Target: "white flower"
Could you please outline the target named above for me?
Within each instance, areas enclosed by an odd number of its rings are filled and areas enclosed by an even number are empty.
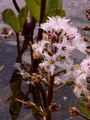
[[[86,79],[86,75],[87,74],[83,73],[81,74],[77,77],[75,83],[76,81],[76,84],[82,85],[86,85],[87,84]]]
[[[81,67],[82,71],[86,73],[88,77],[89,75],[90,77],[90,57],[89,57],[85,59],[81,62],[80,66],[81,64]]]
[[[70,52],[70,50],[78,49],[80,51],[86,54],[86,46],[87,46],[85,42],[81,40],[81,36],[80,33],[79,33],[77,28],[71,25],[69,21],[70,21],[69,19],[58,17],[60,16],[55,16],[57,17],[47,17],[50,19],[45,23],[41,24],[41,28],[45,31],[46,31],[46,34],[43,35],[43,39],[46,38],[44,39],[49,40],[49,38],[53,39],[54,36],[56,39],[59,38],[59,40],[57,44],[58,45],[54,45],[58,48],[61,49],[61,46],[68,46],[66,47],[67,49],[67,50],[63,52]],[[62,30],[63,34],[61,35],[60,33]],[[61,40],[62,42],[62,43],[60,42]]]
[[[69,23],[68,25],[69,19],[58,17],[60,16],[55,16],[57,17],[47,17],[50,19],[45,23],[41,24],[41,28],[47,32],[50,31],[52,31],[50,32],[54,31],[58,33],[62,30],[60,29],[66,29],[70,27]]]
[[[81,37],[80,33],[79,33],[77,28],[73,26],[72,26],[67,30],[66,31],[66,35],[68,39],[68,41],[72,42],[74,41],[78,41],[82,38]]]
[[[80,70],[80,66],[78,65],[73,65],[73,62],[70,63],[72,64],[68,64],[70,65],[65,68],[66,69],[66,73],[64,74],[62,74],[58,77],[61,79],[62,83],[64,83],[69,80],[70,80],[70,79],[74,81],[75,79],[76,81],[76,78],[80,75],[82,71]]]
[[[62,81],[58,76],[55,76],[54,81],[55,84],[59,85]]]
[[[88,93],[88,91],[86,87],[87,86],[83,86],[79,87],[78,85],[77,86],[76,85],[74,89],[74,93],[78,98],[82,98],[81,97],[82,92],[84,95]]]
[[[57,53],[51,56],[46,52],[43,53],[44,57],[44,61],[38,65],[42,68],[46,67],[44,68],[48,68],[50,74],[53,75],[54,75],[55,71],[55,68],[58,67],[60,69],[64,69],[64,67],[62,63],[59,63],[61,62],[57,60],[59,59],[57,59],[59,55],[59,53]]]
[[[82,52],[86,54],[86,48],[87,46],[85,42],[81,41],[77,43],[76,48],[77,49]]]
[[[76,78],[74,91],[75,95],[79,98],[80,98],[82,93],[85,94],[88,92],[87,87],[86,75],[87,74],[83,73],[81,74]]]
[[[84,53],[85,55],[86,53],[86,48],[87,46],[85,42],[80,40],[78,41],[76,41],[72,43],[74,49],[76,49]]]
[[[60,43],[53,43],[53,47],[54,46],[59,50],[57,51],[61,51],[61,53],[64,57],[64,55],[68,55],[69,56],[71,52],[74,48],[74,47],[69,44],[68,43],[66,39],[65,39]]]
[[[45,45],[49,43],[49,41],[43,40],[37,43],[35,43],[32,45],[32,49],[37,53],[43,54],[42,53],[45,47]]]
[[[70,28],[70,29],[66,31],[67,35],[66,34],[67,38],[68,43],[66,43],[70,45],[74,48],[72,49],[77,49],[82,52],[86,54],[86,47],[87,45],[85,44],[87,43],[81,40],[81,36],[80,33],[79,33],[77,28],[73,27]]]

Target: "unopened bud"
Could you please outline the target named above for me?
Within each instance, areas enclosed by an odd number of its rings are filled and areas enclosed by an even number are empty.
[[[70,79],[66,82],[67,86],[73,85],[74,84],[74,80],[72,78]]]
[[[70,107],[69,112],[71,115],[75,116],[79,115],[79,110],[75,107]]]
[[[57,103],[51,103],[50,107],[49,105],[49,110],[54,111],[59,111],[61,107],[61,105]]]

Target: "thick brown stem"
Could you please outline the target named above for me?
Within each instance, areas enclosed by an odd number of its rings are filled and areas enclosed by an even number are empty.
[[[18,53],[17,61],[20,62],[21,62],[21,57],[20,44],[19,37],[19,33],[16,33],[17,46],[17,55]]]
[[[48,108],[50,104],[51,104],[53,96],[53,88],[54,80],[54,76],[51,76],[50,81],[50,86],[48,92],[47,104]]]
[[[51,111],[49,109],[49,105],[50,107],[53,97],[53,88],[54,80],[54,76],[51,76],[50,79],[50,86],[48,90],[47,103],[47,112],[46,110],[47,114],[47,120],[51,120]]]
[[[46,120],[51,120],[51,111],[49,110],[48,109],[47,114]]]
[[[33,43],[33,34],[36,23],[36,20],[34,18],[33,16],[30,23],[26,23],[28,22],[26,20],[23,27],[22,35],[23,34],[25,39],[22,46],[21,53],[22,55],[24,53],[27,48],[29,44],[29,42]]]
[[[41,11],[40,15],[40,19],[39,26],[43,21],[43,19],[45,15],[46,4],[46,0],[41,0],[41,8],[40,12]],[[39,29],[38,36],[38,40],[41,40],[42,38],[42,29]]]

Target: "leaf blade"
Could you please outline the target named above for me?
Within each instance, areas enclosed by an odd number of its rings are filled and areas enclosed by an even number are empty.
[[[87,105],[85,103],[81,102],[79,104],[78,102],[78,106],[83,114],[90,119],[90,110],[88,110]]]
[[[19,13],[18,18],[20,24],[20,28],[21,30],[24,24],[28,13],[28,9],[26,5],[25,7],[22,8]]]
[[[11,26],[16,32],[20,32],[20,25],[18,19],[12,9],[7,9],[3,11],[2,15],[3,21]]]
[[[38,4],[33,0],[26,0],[27,5],[30,10],[32,14],[35,18],[38,22],[40,19],[40,8],[41,8],[39,4]]]
[[[61,17],[65,16],[65,12],[62,8],[62,0],[47,0],[46,7],[46,16],[53,16],[60,15]]]

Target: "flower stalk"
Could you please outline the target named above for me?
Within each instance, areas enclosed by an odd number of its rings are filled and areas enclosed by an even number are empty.
[[[21,63],[21,55],[20,42],[19,37],[19,33],[16,33],[17,46],[17,52],[18,54],[17,61]]]
[[[52,100],[53,96],[53,90],[54,80],[54,76],[51,76],[50,79],[50,88],[49,86],[48,91],[47,102],[47,106],[48,108],[50,104],[51,105]]]
[[[47,116],[45,112],[44,112],[37,106],[36,105],[36,104],[30,101],[24,101],[17,98],[16,97],[16,101],[20,102],[29,107],[32,108],[36,109],[40,115],[45,116]]]

